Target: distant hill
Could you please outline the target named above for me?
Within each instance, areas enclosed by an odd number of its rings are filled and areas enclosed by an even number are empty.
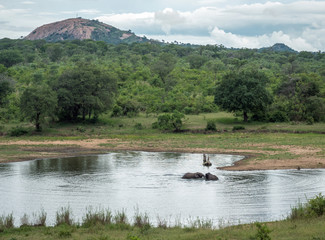
[[[100,22],[97,20],[92,20],[80,18],[72,18],[61,21],[48,24],[42,26],[37,28],[28,35],[24,39],[31,40],[43,39],[49,42],[54,42],[66,40],[71,40],[80,39],[78,40],[91,39],[97,41],[102,41],[114,44],[123,43],[146,42],[150,41],[146,38],[137,36],[130,31],[124,31],[107,24]]]
[[[264,51],[281,52],[290,52],[294,53],[298,52],[293,49],[282,43],[277,43],[273,45],[274,46],[261,48],[260,47],[259,51]]]

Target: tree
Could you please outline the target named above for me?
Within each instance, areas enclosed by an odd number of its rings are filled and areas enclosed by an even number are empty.
[[[263,73],[255,70],[243,70],[235,72],[230,72],[224,76],[222,80],[216,89],[215,98],[215,103],[223,109],[227,111],[233,112],[238,111],[242,111],[244,120],[246,123],[248,120],[248,113],[258,113],[265,110],[267,106],[271,103],[271,96],[266,87],[268,80],[267,76]]]
[[[3,74],[0,74],[0,107],[4,106],[7,101],[6,100],[7,96],[13,91],[13,87],[14,83],[9,77]]]
[[[41,124],[45,119],[45,118],[54,114],[55,109],[57,105],[57,97],[56,93],[47,86],[41,85],[33,86],[26,88],[22,94],[20,102],[20,107],[22,114],[32,122],[34,123],[37,131],[41,131]]]
[[[18,50],[14,50],[10,49],[8,50],[4,50],[0,51],[0,64],[2,64],[6,67],[8,68],[14,65],[23,61],[23,58],[21,54]]]
[[[107,71],[100,69],[97,65],[81,63],[72,69],[68,69],[62,73],[55,87],[58,93],[58,97],[59,117],[63,120],[76,120],[80,114],[85,121],[86,116],[90,117],[93,116],[97,118],[99,114],[108,109],[111,105],[116,89],[116,80]]]
[[[157,74],[160,77],[164,84],[166,83],[166,78],[169,74],[174,68],[176,63],[176,59],[175,58],[172,54],[168,53],[162,53],[157,60],[153,63],[152,67],[152,71]]]

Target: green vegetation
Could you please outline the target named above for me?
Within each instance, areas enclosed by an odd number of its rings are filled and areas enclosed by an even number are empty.
[[[0,47],[0,121],[7,123],[29,120],[40,130],[40,124],[63,122],[97,121],[100,115],[107,113],[114,117],[127,116],[133,118],[140,113],[153,114],[180,112],[187,115],[193,114],[217,112],[221,108],[240,116],[239,120],[248,120],[268,122],[305,122],[310,125],[325,121],[325,60],[324,53],[316,53],[276,52],[271,49],[257,50],[251,49],[227,49],[222,46],[212,45],[203,46],[149,43],[139,43],[114,45],[88,40],[82,41],[76,40],[48,43],[42,40],[37,41],[1,39]],[[33,92],[40,97],[39,105],[44,101],[44,94],[48,97],[50,108],[43,105],[43,111],[36,110],[35,96],[32,101],[34,109],[24,101],[35,85],[39,90]],[[51,91],[55,92],[56,96]]]
[[[312,214],[307,216],[279,221],[266,223],[254,223],[227,227],[219,226],[217,230],[210,219],[192,219],[186,226],[176,222],[173,226],[165,220],[158,217],[156,226],[152,225],[149,218],[146,214],[141,214],[137,209],[132,222],[127,219],[124,211],[118,212],[114,216],[110,210],[88,208],[85,215],[82,219],[82,223],[77,223],[69,218],[68,224],[64,221],[53,227],[47,227],[43,225],[34,224],[25,220],[29,217],[25,214],[21,221],[21,227],[15,227],[13,226],[14,219],[12,214],[0,217],[0,239],[31,239],[35,240],[46,239],[121,239],[194,239],[202,240],[209,239],[218,239],[223,240],[228,239],[245,240],[249,239],[254,240],[272,240],[270,239],[286,240],[324,239],[323,234],[325,223],[324,214]],[[314,208],[323,207],[324,198],[321,194],[311,199],[306,203],[306,208]],[[57,215],[71,216],[71,208],[63,208],[57,212]],[[44,211],[37,217],[44,220]]]
[[[288,218],[292,220],[299,219],[311,218],[316,217],[320,217],[324,215],[325,211],[325,198],[321,193],[313,198],[308,200],[305,204],[300,203],[296,206],[291,209],[291,213]]]

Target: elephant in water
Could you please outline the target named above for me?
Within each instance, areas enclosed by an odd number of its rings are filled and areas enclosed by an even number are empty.
[[[185,179],[196,179],[204,177],[204,174],[199,172],[195,172],[197,173],[188,173],[184,174],[182,178]]]
[[[214,181],[218,180],[218,177],[217,176],[210,173],[206,173],[205,175],[205,179],[208,180],[214,180]]]

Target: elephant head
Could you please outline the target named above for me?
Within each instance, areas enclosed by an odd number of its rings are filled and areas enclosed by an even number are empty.
[[[208,180],[214,180],[214,181],[218,180],[218,177],[217,176],[210,173],[206,173],[205,175],[205,179]]]

